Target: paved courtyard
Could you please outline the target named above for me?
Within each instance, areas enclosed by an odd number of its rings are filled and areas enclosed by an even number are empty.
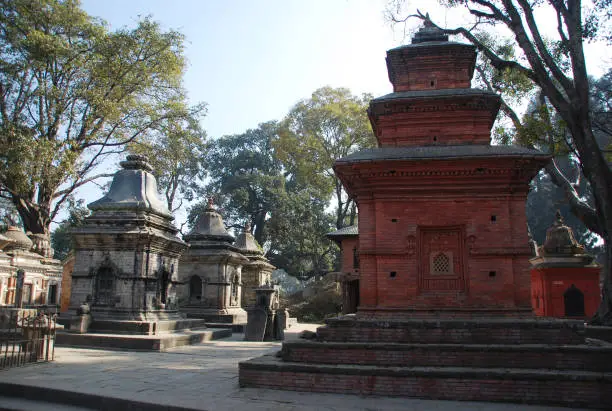
[[[238,362],[278,350],[281,343],[271,342],[258,343],[241,341],[243,334],[233,334],[232,338],[191,346],[176,348],[163,353],[96,350],[56,347],[56,359],[53,363],[41,364],[0,371],[0,384],[15,383],[26,387],[35,401],[37,396],[35,387],[124,399],[163,406],[212,411],[315,410],[339,411],[346,410],[380,411],[385,410],[459,410],[482,411],[487,410],[504,411],[569,410],[565,408],[496,403],[439,401],[399,398],[363,397],[352,395],[319,394],[259,389],[241,389],[238,385]],[[25,402],[20,406],[17,400],[0,397],[0,409],[51,409],[46,405],[36,406]],[[304,329],[314,330],[317,326],[310,324],[300,324],[287,332],[287,338],[297,338],[297,333]],[[56,410],[89,409],[53,405]],[[96,404],[92,404],[90,409],[96,409]]]

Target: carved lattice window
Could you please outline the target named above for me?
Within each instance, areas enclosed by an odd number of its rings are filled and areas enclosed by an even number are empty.
[[[452,269],[452,257],[449,253],[442,252],[432,255],[432,257],[430,266],[432,274],[452,274],[453,270]]]

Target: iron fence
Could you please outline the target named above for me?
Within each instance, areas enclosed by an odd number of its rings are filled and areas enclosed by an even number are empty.
[[[0,369],[20,366],[30,363],[52,361],[54,357],[54,348],[56,329],[56,315],[45,310],[21,309],[13,309],[0,313]]]

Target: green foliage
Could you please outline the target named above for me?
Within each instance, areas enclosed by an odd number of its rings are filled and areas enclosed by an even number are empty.
[[[158,189],[164,194],[169,210],[174,211],[182,205],[183,200],[192,201],[200,189],[200,185],[206,174],[204,157],[208,146],[205,132],[201,127],[199,121],[204,114],[206,107],[203,103],[192,108],[188,117],[184,119],[167,119],[147,132],[144,137],[129,144],[128,149],[131,153],[145,155],[153,167],[158,183]]]
[[[182,54],[183,35],[174,31],[162,32],[158,24],[147,18],[140,21],[134,29],[124,28],[110,33],[104,23],[87,15],[76,0],[0,0],[0,184],[0,195],[11,200],[17,209],[26,229],[35,233],[48,233],[50,223],[75,189],[93,178],[90,172],[108,156],[117,153],[128,142],[167,119],[185,117],[188,113],[181,84],[184,61]]]
[[[264,247],[271,262],[291,275],[300,278],[307,278],[327,272],[332,267],[335,248],[324,235],[333,229],[330,217],[325,211],[328,201],[319,197],[318,191],[298,183],[293,174],[287,172],[283,165],[276,156],[275,143],[278,139],[278,124],[274,122],[259,124],[258,129],[248,130],[242,134],[222,137],[212,143],[205,160],[210,169],[210,182],[205,189],[208,196],[214,198],[222,213],[227,226],[241,229],[246,222],[250,222],[256,240]],[[189,214],[189,221],[191,225],[206,206],[204,201],[192,207]]]
[[[375,146],[376,142],[367,115],[367,106],[372,96],[365,94],[360,97],[353,96],[348,89],[324,87],[315,91],[310,98],[299,102],[293,107],[281,124],[279,136],[274,145],[278,157],[292,177],[299,185],[306,185],[316,190],[318,198],[329,200],[334,195],[336,202],[336,224],[338,228],[348,224],[345,220],[351,209],[352,200],[346,198],[342,185],[335,175],[332,168],[334,161],[363,148]]]
[[[67,257],[70,252],[73,248],[73,242],[70,230],[81,225],[86,217],[90,215],[90,210],[84,206],[83,200],[75,201],[71,197],[68,201],[67,209],[69,214],[67,219],[61,222],[55,230],[51,234],[51,245],[54,250],[54,258],[61,260]]]
[[[255,230],[255,237],[257,241],[263,244],[264,238],[264,224],[270,213],[285,191],[285,178],[282,172],[282,165],[276,157],[272,142],[277,138],[277,125],[274,121],[260,124],[258,128],[249,130],[242,134],[222,137],[212,143],[205,157],[205,161],[210,171],[210,182],[205,189],[207,196],[215,198],[215,202],[223,208],[225,221],[229,226],[242,227],[248,221]]]

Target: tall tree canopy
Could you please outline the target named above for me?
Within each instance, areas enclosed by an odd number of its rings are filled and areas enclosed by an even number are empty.
[[[285,166],[276,156],[275,143],[278,139],[279,124],[275,122],[267,122],[242,134],[221,137],[212,143],[204,158],[210,169],[210,181],[205,190],[208,196],[215,198],[227,226],[240,231],[248,221],[255,238],[266,249],[266,255],[273,264],[295,277],[308,278],[326,273],[331,269],[336,250],[325,234],[333,229],[333,224],[325,209],[329,200],[318,198],[318,191],[297,181],[294,174],[287,172]],[[204,202],[191,207],[190,218],[192,224],[206,206]]]
[[[612,171],[606,155],[607,148],[596,136],[588,74],[584,52],[584,42],[594,40],[611,41],[610,24],[612,0],[594,0],[583,2],[578,0],[442,0],[442,4],[452,8],[462,7],[467,11],[473,20],[460,27],[444,28],[432,22],[448,34],[460,35],[475,45],[491,67],[495,76],[499,79],[502,88],[513,86],[519,78],[523,85],[530,84],[535,88],[539,101],[538,109],[532,111],[532,115],[522,119],[513,115],[506,100],[501,107],[510,117],[517,132],[517,141],[527,142],[524,136],[536,127],[538,131],[537,145],[558,148],[559,130],[554,127],[552,110],[558,115],[567,134],[561,141],[565,146],[565,151],[574,153],[591,188],[592,197],[581,197],[572,183],[553,162],[546,170],[555,183],[563,188],[572,210],[590,230],[602,236],[606,245],[606,262],[604,288],[602,303],[594,321],[600,323],[612,323]],[[391,18],[396,22],[405,22],[410,18],[429,19],[419,11],[414,14],[402,14],[401,8],[393,7]],[[556,21],[556,33],[545,33],[541,23],[543,19]],[[406,3],[401,0],[392,2],[400,6]],[[487,41],[494,37],[496,42]]]
[[[206,155],[206,161],[209,165],[210,171],[210,181],[206,188],[207,195],[214,197],[224,211],[225,223],[236,228],[245,226],[246,221],[250,223],[257,241],[261,244],[265,243],[264,233],[266,222],[277,203],[282,197],[285,189],[285,178],[282,171],[282,165],[275,155],[273,142],[277,137],[278,126],[276,122],[261,123],[258,128],[248,130],[242,134],[221,137],[212,143]]]
[[[373,147],[376,143],[367,114],[367,108],[372,95],[353,96],[348,89],[325,87],[315,91],[310,98],[297,103],[282,122],[279,132],[279,139],[274,143],[279,158],[285,166],[288,172],[292,173],[299,182],[310,185],[318,191],[321,198],[331,198],[332,194],[336,204],[336,227],[340,228],[348,224],[354,224],[356,208],[352,199],[348,198],[339,179],[335,176],[332,167],[335,160],[367,147]]]
[[[189,114],[181,82],[184,67],[182,35],[175,31],[163,32],[156,23],[147,18],[140,21],[134,29],[120,29],[110,33],[104,23],[87,15],[81,8],[78,0],[0,0],[0,196],[9,199],[15,206],[27,231],[48,235],[50,223],[76,188],[97,177],[92,172],[108,156],[122,151],[127,143],[165,121],[182,118]]]

